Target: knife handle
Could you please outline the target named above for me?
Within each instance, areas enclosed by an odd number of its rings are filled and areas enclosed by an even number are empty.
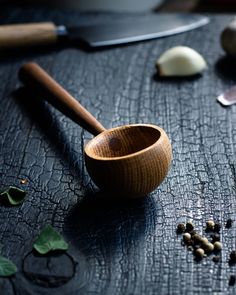
[[[4,25],[0,26],[0,49],[5,49],[23,47],[39,45],[48,44],[52,44],[56,42],[58,37],[57,34],[57,28],[55,24],[50,22],[43,23],[34,23],[24,24],[8,25]]]

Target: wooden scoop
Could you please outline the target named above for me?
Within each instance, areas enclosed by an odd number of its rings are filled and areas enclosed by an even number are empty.
[[[93,181],[99,188],[108,192],[113,195],[130,198],[143,197],[155,189],[164,179],[168,172],[172,158],[172,150],[170,142],[164,130],[157,126],[148,124],[142,124],[126,125],[106,130],[86,109],[39,66],[34,63],[27,63],[22,66],[19,71],[19,79],[26,85],[30,87],[36,92],[42,94],[44,98],[63,113],[95,136],[85,147],[85,161],[88,172]]]

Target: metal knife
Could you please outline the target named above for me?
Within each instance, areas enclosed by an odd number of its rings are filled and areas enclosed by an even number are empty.
[[[66,26],[62,25],[58,26],[51,22],[45,23],[34,23],[24,24],[4,25],[0,26],[0,49],[16,48],[36,45],[51,44],[61,41],[59,40],[70,41],[81,41],[85,42],[92,47],[97,47],[115,45],[147,40],[176,34],[191,30],[203,26],[209,22],[209,18],[207,17],[196,14],[181,14],[147,14],[143,16],[132,17],[131,20],[101,23],[96,25],[78,26]]]

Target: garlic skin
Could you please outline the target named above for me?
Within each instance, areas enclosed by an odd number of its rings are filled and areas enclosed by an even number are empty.
[[[200,73],[207,68],[206,62],[202,56],[197,52],[189,47],[183,46],[176,46],[164,52],[158,59],[156,63],[160,76],[189,76],[194,75]]]

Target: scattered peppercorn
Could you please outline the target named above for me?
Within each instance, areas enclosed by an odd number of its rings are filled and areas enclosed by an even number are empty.
[[[236,282],[236,276],[234,275],[230,275],[229,284],[229,286],[234,286]]]
[[[195,255],[198,256],[196,257],[200,259],[204,257],[205,253],[205,252],[202,248],[198,248],[197,250],[196,248]]]
[[[203,246],[204,246],[209,243],[208,239],[205,237],[201,237],[200,242]]]
[[[212,259],[213,262],[218,263],[221,259],[220,255],[217,252],[221,251],[222,247],[222,243],[220,241],[220,236],[219,232],[221,227],[220,223],[216,223],[212,220],[208,220],[206,223],[206,230],[213,232],[210,236],[212,238],[209,242],[208,238],[203,236],[198,232],[194,230],[194,226],[191,222],[187,222],[185,226],[184,222],[177,225],[177,233],[183,233],[183,238],[181,244],[186,247],[189,251],[192,251],[195,256],[195,259],[199,261],[204,257],[211,254],[214,250],[215,255]],[[231,251],[229,263],[230,264],[236,263],[236,251]],[[229,220],[228,224],[231,222]]]
[[[213,243],[217,241],[220,241],[220,235],[217,233],[213,233],[215,234],[211,234],[211,236],[210,236],[212,240],[212,244]]]
[[[190,240],[191,240],[191,235],[188,233],[184,233],[183,236],[183,240],[186,242]]]
[[[222,243],[218,241],[217,240],[214,244],[214,250],[216,251],[220,251],[222,248]]]
[[[202,236],[200,234],[196,234],[192,237],[195,243],[196,244],[200,244],[201,242]]]
[[[194,229],[194,225],[190,222],[187,222],[186,225],[186,232],[190,232]]]
[[[193,239],[193,235],[194,236],[198,233],[194,230],[190,231],[192,232],[189,232],[191,235]]]
[[[183,223],[179,223],[181,224],[178,224],[177,229],[177,233],[179,234],[184,233],[185,229],[185,225]]]
[[[215,232],[219,233],[220,231],[221,225],[219,223],[215,223],[214,229],[214,233]]]
[[[218,263],[220,260],[220,256],[214,256],[212,259],[213,262]]]
[[[196,261],[200,261],[204,257],[210,254],[214,251],[216,253],[222,250],[222,244],[220,241],[220,237],[219,233],[222,226],[218,223],[216,223],[212,220],[208,220],[206,223],[206,232],[215,232],[209,236],[212,238],[210,243],[207,238],[198,233],[194,229],[194,225],[190,222],[186,222],[186,226],[182,223],[178,224],[177,229],[177,233],[183,233],[183,238],[181,242],[182,245],[187,246],[188,250],[193,252],[195,256]],[[230,253],[229,265],[233,265],[236,264],[236,252],[235,250]],[[229,286],[234,286],[236,282],[236,275],[231,275],[229,279]],[[233,221],[230,217],[226,222],[225,228],[231,228]],[[221,258],[219,255],[216,255],[212,258],[212,262],[216,263],[220,262]]]
[[[206,223],[206,229],[209,230],[213,231],[214,229],[215,224],[213,220],[208,220]]]
[[[209,254],[210,253],[214,250],[214,245],[211,243],[209,242],[205,244],[204,247],[205,252]]]
[[[225,228],[226,227],[227,228],[231,228],[233,221],[230,217],[226,222]]]
[[[192,246],[193,248],[194,244],[194,241],[191,239],[185,242],[187,246]]]

